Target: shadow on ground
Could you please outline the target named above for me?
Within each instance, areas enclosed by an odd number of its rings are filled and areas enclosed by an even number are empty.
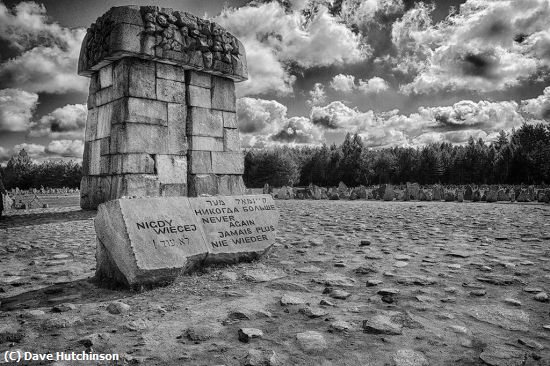
[[[127,290],[117,289],[111,289],[99,286],[94,282],[93,278],[87,278],[69,282],[55,284],[50,286],[26,292],[10,297],[2,298],[0,306],[0,311],[9,311],[25,309],[34,309],[44,307],[49,307],[64,303],[79,304],[93,302],[112,301],[128,297],[136,294]]]
[[[97,212],[98,211],[80,210],[73,210],[75,211],[52,212],[37,212],[21,213],[12,211],[0,218],[0,229],[10,228],[11,227],[30,226],[66,222],[87,220],[95,217]]]

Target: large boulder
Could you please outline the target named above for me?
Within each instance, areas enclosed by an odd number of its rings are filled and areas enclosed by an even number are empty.
[[[331,200],[339,200],[340,198],[340,196],[337,189],[333,188],[330,188],[327,193],[328,199]]]
[[[531,201],[528,190],[526,189],[521,189],[518,196],[517,197],[517,201],[520,202],[529,202]]]
[[[405,201],[414,200],[419,200],[420,196],[420,186],[416,183],[408,183],[407,181],[406,186],[404,199]]]
[[[441,201],[444,197],[444,191],[443,187],[439,186],[440,185],[435,185],[433,188],[433,200],[436,201]]]
[[[456,195],[454,191],[450,190],[445,190],[444,196],[444,200],[447,202],[452,202],[456,200]]]
[[[383,185],[384,189],[382,197],[384,201],[393,201],[395,198],[395,193],[391,184],[385,184],[387,185]]]
[[[420,201],[432,201],[433,199],[432,192],[429,190],[425,189],[421,189],[420,192]]]
[[[472,201],[473,199],[473,190],[472,186],[468,185],[465,190],[464,193],[464,200]]]
[[[367,197],[367,192],[366,187],[362,186],[352,188],[349,199],[352,200],[362,199],[366,199]]]
[[[497,202],[498,200],[498,192],[496,188],[494,187],[490,187],[486,194],[486,201],[490,203]]]
[[[292,187],[284,186],[280,188],[276,196],[276,198],[286,200],[293,199],[295,195]]]
[[[351,193],[349,188],[342,182],[340,182],[337,189],[338,194],[341,200],[342,199],[349,199]]]
[[[463,202],[464,200],[464,191],[462,189],[458,189],[457,192],[457,201],[459,202]]]
[[[510,201],[510,197],[508,193],[502,188],[500,188],[497,193],[497,200],[500,201]]]
[[[472,199],[470,199],[474,202],[478,202],[481,201],[481,191],[479,189],[475,189],[472,193]]]

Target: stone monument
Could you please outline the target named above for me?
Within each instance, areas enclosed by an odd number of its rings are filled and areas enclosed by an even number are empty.
[[[259,258],[263,254],[274,244],[279,215],[271,195],[247,195],[243,196],[188,197],[124,198],[110,201],[99,205],[98,213],[94,223],[97,237],[96,258],[96,279],[103,283],[116,283],[128,287],[157,285],[171,282],[180,274],[189,272],[200,266],[216,263],[232,263]]]
[[[126,196],[148,197],[165,196],[235,195],[243,193],[243,157],[240,149],[234,83],[247,79],[247,67],[244,47],[239,40],[215,23],[184,12],[153,6],[125,6],[112,8],[91,25],[83,41],[78,67],[78,74],[90,77],[90,82],[81,186],[81,208],[94,210],[100,203]]]

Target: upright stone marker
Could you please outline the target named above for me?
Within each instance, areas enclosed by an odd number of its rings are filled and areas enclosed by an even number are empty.
[[[247,80],[247,68],[244,48],[240,41],[217,24],[184,12],[152,6],[125,6],[112,8],[89,28],[82,44],[78,68],[78,74],[91,77],[89,93],[81,190],[81,208],[94,209],[98,204],[125,196],[198,196],[202,194],[236,195],[244,192],[242,177],[244,168],[237,127],[234,82]]]
[[[240,260],[255,259],[262,255],[273,245],[279,216],[271,195],[256,195],[254,196],[225,196],[189,198],[185,197],[123,199],[114,200],[100,205],[95,222],[95,228],[98,239],[96,277],[101,282],[115,282],[129,287],[167,283],[175,279],[179,274],[189,272],[199,266],[214,262],[232,263]]]

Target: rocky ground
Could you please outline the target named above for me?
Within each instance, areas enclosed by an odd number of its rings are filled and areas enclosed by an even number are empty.
[[[94,212],[79,211],[76,196],[71,206],[13,212],[0,223],[0,351],[17,349],[36,352],[77,351],[112,352],[120,354],[119,364],[175,365],[550,365],[550,206],[539,204],[351,201],[276,201],[281,213],[280,233],[273,251],[261,261],[208,269],[190,276],[183,276],[170,286],[138,293],[102,288],[91,282],[95,264]]]

